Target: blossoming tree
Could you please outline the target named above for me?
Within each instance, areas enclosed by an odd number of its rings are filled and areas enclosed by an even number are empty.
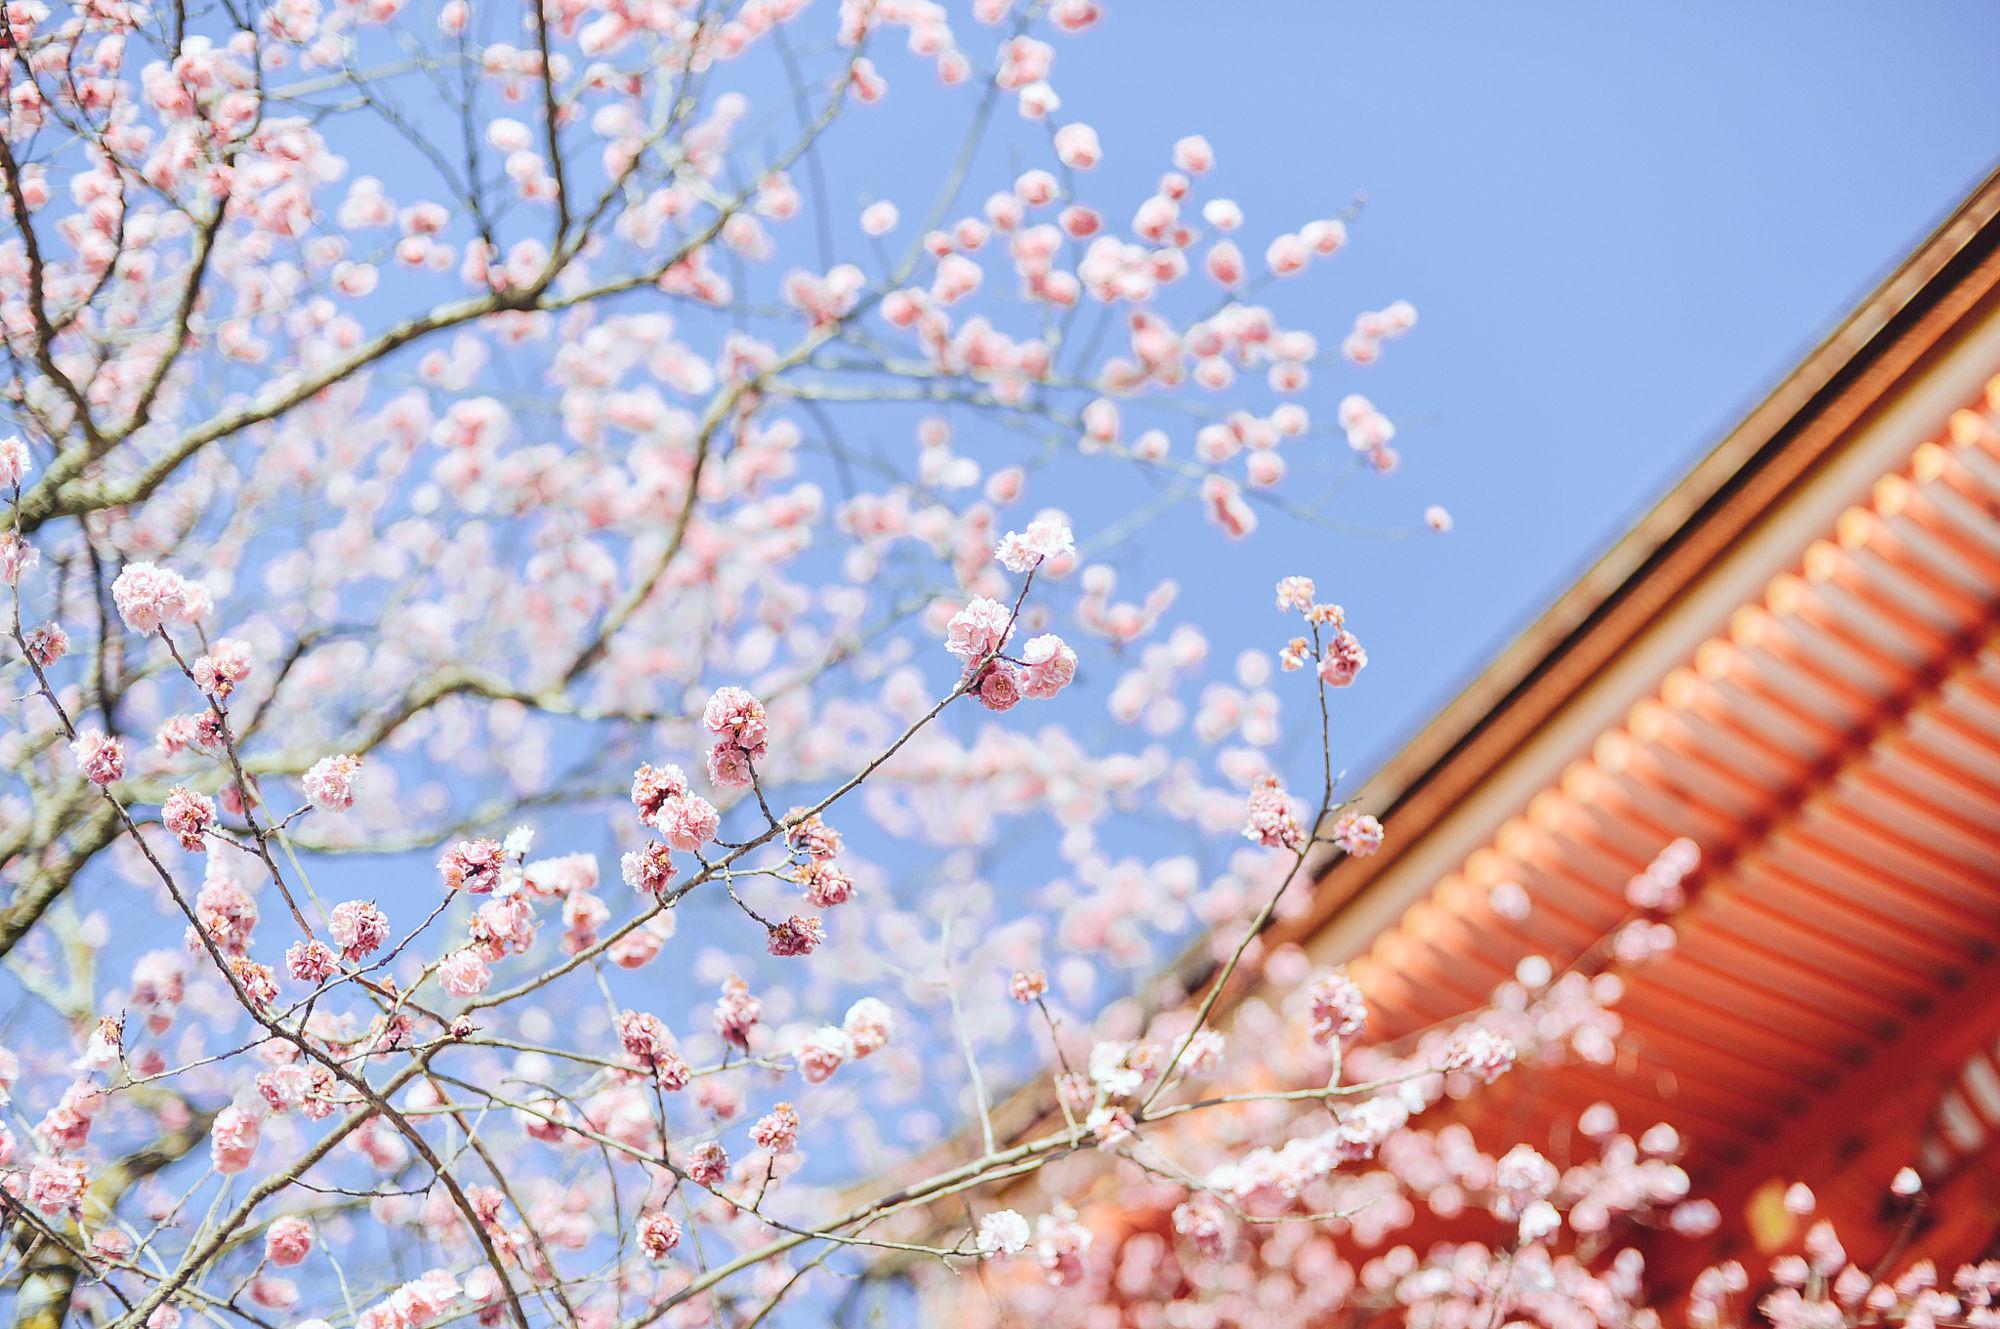
[[[1158,186],[1124,198],[1091,187],[1106,148],[1058,94],[1057,52],[1100,20],[1092,0],[551,0],[10,3],[0,6],[3,387],[13,435],[0,442],[9,721],[0,748],[0,945],[15,1006],[0,1037],[0,1292],[22,1324],[322,1326],[760,1324],[909,1282],[948,1303],[955,1278],[1087,1324],[1288,1277],[1291,1318],[1402,1305],[1436,1323],[1617,1323],[1644,1300],[1638,1270],[1574,1219],[1600,1173],[1620,1212],[1692,1221],[1669,1139],[1587,1124],[1604,1160],[1573,1178],[1525,1144],[1497,1157],[1417,1123],[1429,1108],[1500,1074],[1532,1043],[1593,1048],[1614,1034],[1585,976],[1552,977],[1414,1048],[1367,1048],[1365,997],[1337,973],[1291,973],[1283,1000],[1235,1008],[1241,977],[1287,978],[1259,938],[1330,854],[1374,852],[1384,828],[1340,804],[1332,716],[1367,660],[1343,613],[1296,576],[1276,596],[1296,626],[1202,687],[1208,641],[1171,614],[1171,581],[1121,600],[1114,568],[1138,532],[1190,509],[1228,541],[1270,518],[1324,520],[1314,485],[1396,466],[1392,424],[1359,394],[1321,420],[1305,404],[1323,360],[1367,365],[1416,321],[1406,303],[1360,311],[1328,357],[1313,330],[1284,327],[1258,294],[1335,256],[1352,217],[1332,208],[1253,241],[1202,137],[1162,140]],[[1400,1194],[1453,1183],[1497,1236],[1342,1280],[1327,1232],[1396,1231],[1397,1204],[1344,1193],[1341,1165],[1381,1155]],[[1184,1255],[1121,1285],[1078,1208],[1093,1183],[1082,1158],[1143,1172]],[[953,126],[924,197],[855,197],[839,167],[890,151],[921,121]],[[1214,970],[1192,992],[1118,989],[1196,928],[1214,930]],[[1846,1286],[1823,1244],[1796,1304],[1904,1313],[1922,1292]],[[1002,1136],[996,1093],[1044,1099],[1047,1129]],[[1028,1217],[1010,1199],[1032,1177],[1056,1198]],[[1734,1314],[1724,1273],[1703,1304]]]

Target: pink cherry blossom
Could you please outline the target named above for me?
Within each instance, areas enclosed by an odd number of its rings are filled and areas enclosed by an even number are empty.
[[[1368,813],[1346,812],[1336,818],[1332,832],[1334,840],[1345,853],[1358,857],[1364,857],[1376,853],[1383,843],[1384,831],[1381,822]]]
[[[1053,634],[1043,634],[1029,640],[1022,649],[1022,659],[1026,667],[1020,686],[1022,695],[1031,699],[1044,700],[1054,697],[1074,680],[1078,662],[1078,656],[1061,638]]]
[[[853,1049],[854,1059],[864,1059],[888,1045],[893,1037],[894,1021],[893,1015],[886,1003],[875,997],[862,997],[852,1004],[845,1014],[842,1028]]]
[[[1004,605],[990,598],[976,597],[954,616],[947,626],[945,649],[970,667],[997,652],[1004,644],[1011,632],[1011,611]]]
[[[708,801],[698,796],[688,795],[665,799],[652,820],[670,847],[687,852],[694,852],[716,836],[720,821],[718,812]]]
[[[656,897],[664,893],[673,880],[674,869],[667,846],[652,841],[642,848],[625,854],[621,860],[621,874],[628,885],[639,893]]]
[[[1298,848],[1303,836],[1295,802],[1274,778],[1265,777],[1252,789],[1248,802],[1248,811],[1243,831],[1245,837],[1268,847]]]
[[[762,1006],[741,977],[733,974],[724,982],[722,995],[714,1009],[714,1027],[717,1034],[739,1050],[748,1052],[752,1032],[760,1022]]]
[[[287,972],[298,981],[314,984],[321,983],[338,971],[340,957],[325,943],[315,940],[302,940],[291,944],[287,951]]]
[[[626,1053],[640,1069],[646,1072],[665,1090],[684,1089],[691,1080],[691,1071],[664,1025],[657,1017],[648,1013],[626,1010],[619,1015],[617,1023],[620,1041]]]
[[[1266,251],[1265,260],[1268,268],[1275,275],[1282,277],[1295,275],[1304,269],[1310,256],[1310,251],[1302,237],[1296,234],[1286,234],[1278,237],[1272,241]]]
[[[194,681],[203,693],[218,700],[224,700],[234,691],[235,687],[249,677],[253,667],[253,657],[249,645],[237,639],[225,637],[215,641],[208,652],[196,658],[190,668]]]
[[[1343,973],[1336,972],[1320,975],[1307,990],[1311,1011],[1310,1036],[1314,1042],[1324,1045],[1336,1043],[1345,1045],[1360,1035],[1366,1024],[1367,1014],[1365,1001],[1358,987]]]
[[[213,1165],[217,1172],[227,1175],[243,1172],[249,1167],[259,1142],[260,1123],[257,1117],[245,1109],[233,1105],[223,1109],[211,1130],[210,1139]]]
[[[864,233],[872,237],[884,236],[896,228],[899,217],[898,211],[894,204],[886,200],[879,200],[865,207],[861,215],[860,224]]]
[[[1007,661],[993,661],[979,674],[974,694],[980,705],[991,711],[1004,712],[1018,704],[1024,695],[1025,672]]]
[[[685,1159],[683,1166],[689,1177],[699,1185],[714,1186],[728,1175],[728,1155],[720,1143],[709,1141],[696,1146]]]
[[[449,994],[459,997],[475,997],[485,990],[491,980],[491,973],[485,961],[475,950],[468,948],[451,953],[441,962],[439,971],[440,983]]]
[[[314,1244],[312,1227],[306,1220],[295,1215],[282,1215],[272,1221],[265,1234],[265,1253],[271,1264],[277,1267],[291,1267],[301,1264],[312,1250]]]
[[[770,926],[767,931],[767,948],[773,956],[790,957],[810,955],[825,939],[825,928],[819,916],[794,915],[784,921]]]
[[[69,641],[67,633],[57,624],[47,623],[36,626],[26,634],[27,650],[34,662],[45,669],[59,661],[68,653]]]
[[[216,821],[215,805],[212,800],[184,786],[178,786],[171,791],[162,806],[162,823],[176,838],[185,850],[198,851],[206,847],[205,837]]]
[[[108,737],[99,729],[84,728],[69,746],[85,778],[95,785],[108,786],[123,778],[126,764],[125,748],[122,740]]]
[[[848,1036],[839,1027],[825,1026],[801,1039],[793,1050],[793,1057],[801,1075],[809,1084],[819,1084],[831,1077],[841,1064],[855,1056],[855,1048]]]
[[[74,1213],[82,1198],[87,1178],[84,1162],[73,1157],[57,1156],[37,1159],[29,1171],[27,1182],[27,1200],[34,1208],[47,1215],[58,1216]]]
[[[196,619],[200,600],[195,591],[179,574],[146,562],[127,564],[113,582],[112,593],[118,613],[128,628],[143,635]]]
[[[1026,573],[1048,560],[1075,556],[1076,549],[1073,536],[1067,523],[1056,517],[1043,517],[1031,522],[1025,532],[1009,532],[1001,541],[996,554],[998,561],[1012,573]]]
[[[976,1244],[981,1255],[987,1258],[998,1258],[1020,1254],[1028,1248],[1032,1237],[1032,1232],[1027,1220],[1014,1210],[1002,1209],[984,1215],[979,1222]]]
[[[1321,658],[1318,677],[1330,687],[1344,687],[1350,685],[1367,663],[1367,654],[1353,633],[1343,628],[1335,631]]]
[[[371,901],[350,900],[335,905],[330,913],[328,929],[332,938],[342,949],[342,958],[350,962],[358,961],[380,948],[389,936],[389,923],[385,914]]]
[[[660,809],[667,799],[685,795],[689,789],[685,775],[679,767],[671,765],[656,767],[649,763],[642,763],[633,776],[631,795],[632,802],[639,811],[641,822],[653,825]]]
[[[353,806],[356,785],[361,766],[361,759],[352,755],[336,754],[319,758],[300,779],[305,794],[314,807],[327,811],[343,811]]]
[[[18,486],[30,474],[31,460],[27,447],[16,434],[0,438],[0,486],[11,487]]]
[[[682,1238],[682,1225],[673,1215],[657,1210],[640,1216],[637,1229],[637,1239],[641,1249],[650,1260],[662,1260],[678,1246]]]
[[[501,846],[496,840],[483,839],[459,841],[439,859],[437,866],[446,890],[484,894],[492,891],[499,883],[503,861]]]
[[[793,1105],[787,1102],[780,1102],[768,1113],[757,1121],[751,1130],[751,1137],[756,1146],[772,1154],[786,1154],[797,1146],[801,1123],[799,1115]]]
[[[1087,170],[1095,167],[1103,156],[1095,130],[1083,123],[1072,123],[1063,126],[1055,132],[1054,141],[1057,154],[1064,164],[1072,169]]]
[[[1190,135],[1176,141],[1173,147],[1173,160],[1177,169],[1193,174],[1202,174],[1214,168],[1215,162],[1214,152],[1207,139],[1199,135]]]

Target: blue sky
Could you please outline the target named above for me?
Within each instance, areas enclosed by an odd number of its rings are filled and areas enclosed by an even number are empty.
[[[1356,309],[1407,297],[1421,312],[1421,326],[1370,371],[1326,370],[1312,392],[1317,413],[1357,386],[1400,422],[1405,467],[1388,481],[1359,480],[1341,500],[1356,521],[1405,521],[1436,500],[1458,519],[1450,538],[1397,544],[1268,527],[1220,565],[1230,578],[1308,570],[1355,615],[1374,664],[1342,720],[1355,773],[1377,764],[1609,545],[2000,160],[2000,8],[1988,3],[1540,4],[1532,7],[1265,0],[1221,10],[1200,0],[1110,4],[1103,30],[1059,55],[1066,108],[1096,123],[1116,171],[1121,151],[1146,157],[1134,181],[1156,171],[1160,140],[1199,127],[1218,149],[1220,182],[1243,203],[1256,235],[1366,190],[1370,200],[1348,252],[1275,302],[1281,313],[1338,335]],[[1234,624],[1229,586],[1189,587],[1182,607],[1230,650],[1273,631],[1261,612]]]

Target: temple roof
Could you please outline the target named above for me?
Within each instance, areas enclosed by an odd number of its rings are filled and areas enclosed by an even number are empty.
[[[1633,914],[1625,883],[1677,836],[1702,847],[1673,955],[1621,974],[1631,1053],[1614,1067],[1567,1067],[1466,1108],[1529,1138],[1600,1099],[1630,1121],[1667,1120],[1692,1140],[1688,1171],[1724,1211],[1723,1243],[1781,1244],[1789,1235],[1754,1217],[1767,1182],[1798,1175],[1848,1202],[1842,1225],[1887,1222],[1878,1203],[1897,1167],[1924,1162],[1941,1187],[1977,1162],[2000,1117],[2000,1080],[1989,1057],[2000,1034],[2000,174],[1976,192],[1680,484],[1370,783],[1360,801],[1390,826],[1379,857],[1338,861],[1320,877],[1309,914],[1282,929],[1319,961],[1349,964],[1387,1036],[1473,1009],[1530,954],[1569,964]],[[1965,1225],[1945,1259],[1979,1253],[2000,1227],[2000,1212]],[[1525,919],[1495,905],[1494,887],[1521,884],[1534,903]]]

